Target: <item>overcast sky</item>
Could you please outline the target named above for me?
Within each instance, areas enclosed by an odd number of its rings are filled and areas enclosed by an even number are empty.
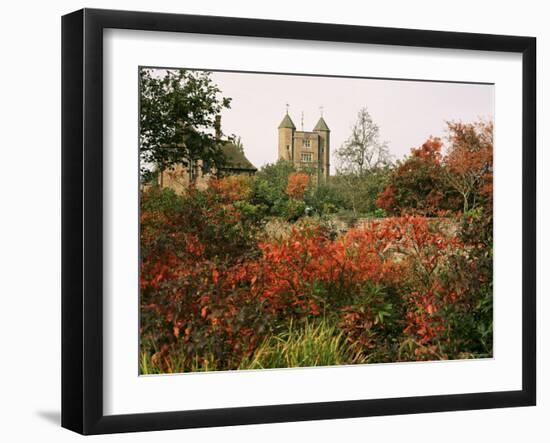
[[[222,113],[222,129],[225,134],[233,134],[241,136],[247,157],[257,167],[277,161],[278,126],[286,111],[285,104],[289,104],[289,113],[297,129],[301,131],[301,114],[304,113],[303,128],[307,131],[312,130],[320,116],[320,109],[322,105],[325,120],[331,131],[331,174],[335,171],[334,151],[349,137],[351,127],[360,108],[366,106],[374,120],[380,127],[381,139],[387,141],[394,159],[399,159],[410,152],[410,148],[420,146],[430,135],[444,137],[446,120],[472,121],[478,118],[494,119],[494,85],[484,85],[391,80],[340,78],[246,73],[212,72],[212,78],[226,96],[233,98],[231,108]]]

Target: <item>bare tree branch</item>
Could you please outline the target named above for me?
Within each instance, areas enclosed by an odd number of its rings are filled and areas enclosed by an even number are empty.
[[[366,107],[362,107],[358,113],[356,122],[352,127],[352,132],[350,136],[336,152],[341,171],[347,173],[352,173],[361,176],[374,168],[385,166],[391,162],[391,157],[388,147],[387,142],[380,142],[379,127],[373,120]]]

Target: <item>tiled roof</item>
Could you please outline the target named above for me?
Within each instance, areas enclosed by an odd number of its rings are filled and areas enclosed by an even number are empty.
[[[226,164],[222,169],[237,169],[242,170],[257,171],[257,168],[249,161],[241,150],[236,146],[232,143],[229,142],[224,145],[222,149],[225,156]]]

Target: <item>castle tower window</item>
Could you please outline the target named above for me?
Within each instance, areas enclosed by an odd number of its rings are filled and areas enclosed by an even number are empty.
[[[301,153],[301,161],[304,162],[312,162],[312,153]]]
[[[303,145],[305,148],[309,148],[311,147],[311,143],[309,139],[304,139],[303,144]]]

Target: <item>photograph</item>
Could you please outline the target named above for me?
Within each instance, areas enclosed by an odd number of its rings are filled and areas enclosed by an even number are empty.
[[[139,326],[139,375],[153,375],[211,371],[256,370],[493,358],[493,143],[495,84],[488,83],[437,81],[418,79],[331,76],[323,74],[220,71],[189,67],[140,66],[137,73],[139,96],[139,227]]]

